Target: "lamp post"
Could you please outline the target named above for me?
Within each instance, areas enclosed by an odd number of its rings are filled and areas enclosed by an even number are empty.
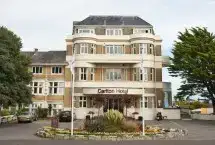
[[[141,63],[142,77],[142,135],[145,136],[145,128],[144,113],[145,105],[145,101],[144,92],[145,94],[144,85],[144,68],[143,64],[144,60],[143,59],[144,55],[144,51],[146,48],[145,44],[144,43],[142,47],[141,50],[142,48],[141,57]]]

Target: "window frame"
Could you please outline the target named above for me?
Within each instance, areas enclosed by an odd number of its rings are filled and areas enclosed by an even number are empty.
[[[95,80],[95,68],[90,68],[90,80],[93,81]]]
[[[82,29],[78,29],[78,34],[95,34],[95,29],[88,29],[80,28]],[[85,31],[90,31],[88,32],[83,32]]]
[[[119,55],[124,54],[124,50],[122,45],[105,45],[105,53],[111,55]]]
[[[32,73],[34,74],[43,74],[43,66],[32,66]],[[38,72],[39,71],[38,73],[36,72],[36,68],[39,68]],[[35,73],[34,71],[35,69]]]
[[[112,28],[108,28],[104,31],[106,32],[105,35],[110,36],[122,36],[123,35],[122,31],[123,33],[122,29]]]
[[[80,96],[79,99],[79,107],[82,108],[87,108],[87,97],[85,96]],[[85,105],[84,106],[84,104],[85,104]]]
[[[89,47],[88,43],[80,43],[80,54],[88,54]]]
[[[123,79],[122,73],[122,69],[111,68],[107,68],[105,71],[105,81],[122,81]]]
[[[147,44],[145,43],[140,43],[139,46],[139,54],[143,54],[147,54]],[[145,51],[142,51],[143,50]],[[143,52],[144,52],[145,53],[143,53]]]
[[[41,81],[32,81],[31,85],[30,85],[32,89],[32,94],[35,95],[43,95],[44,93],[44,88],[45,82]],[[38,84],[42,84],[42,86],[40,85]],[[36,88],[36,92],[35,94],[35,90]],[[34,84],[37,83],[37,85]],[[40,92],[41,89],[41,94]]]
[[[48,89],[49,87],[48,91],[48,94],[51,95],[64,95],[65,86],[65,82],[61,81],[49,81],[49,82],[48,85],[49,83]],[[55,94],[55,88],[57,92]],[[58,83],[57,84],[57,85],[54,84]],[[52,82],[52,86],[51,84]]]
[[[62,72],[63,67],[61,66],[52,66],[51,69],[51,74],[57,75],[58,74],[63,74],[63,70]],[[53,72],[53,68],[55,71],[56,72]],[[56,71],[57,70],[58,70],[58,72]],[[57,68],[58,68],[59,69],[57,69]],[[60,73],[59,71],[60,70]]]
[[[146,96],[144,96],[144,104],[145,102],[144,107],[147,108],[148,108],[148,107],[149,103],[148,105],[149,101],[148,103],[148,97]],[[140,108],[143,108],[143,104],[142,95],[140,98]]]
[[[88,74],[88,70],[87,67],[82,67],[82,68],[79,68],[79,81],[87,81],[88,80],[88,75],[87,75]],[[83,75],[83,79],[82,79],[82,75]],[[84,79],[86,77],[86,79]],[[85,75],[86,75],[86,76]],[[84,77],[85,76],[85,77]]]

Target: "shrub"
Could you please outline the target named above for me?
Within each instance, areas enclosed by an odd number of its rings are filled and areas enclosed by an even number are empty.
[[[137,123],[136,123],[133,121],[124,121],[121,127],[122,131],[129,132],[136,132],[138,130],[138,126]]]
[[[109,110],[109,111],[105,113],[105,119],[107,120],[108,124],[113,125],[118,125],[122,124],[122,123],[124,119],[123,114],[121,113],[117,110],[111,110],[113,109]]]
[[[106,124],[104,131],[107,132],[111,133],[116,132],[121,132],[121,129],[119,125],[108,124],[107,126]]]
[[[85,129],[89,132],[104,132],[105,130],[105,124],[106,126],[105,118],[102,116],[97,117],[96,119],[92,120],[86,120],[85,123]]]
[[[0,115],[2,116],[6,116],[10,115],[10,113],[8,109],[3,109],[2,111],[1,109]]]
[[[42,108],[38,107],[38,109],[36,111],[39,119],[40,118],[47,118],[48,114],[48,109],[46,108]]]

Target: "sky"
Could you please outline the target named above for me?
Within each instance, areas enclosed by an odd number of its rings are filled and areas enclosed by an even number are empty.
[[[156,35],[160,35],[163,40],[162,45],[162,54],[171,56],[171,51],[174,41],[177,40],[178,31],[184,31],[185,28],[195,27],[196,26],[207,27],[209,31],[215,33],[215,0],[141,0],[0,0],[0,26],[5,26],[16,33],[16,34],[22,38],[23,44],[22,50],[33,50],[38,47],[40,51],[57,50],[65,50],[66,48],[64,39],[66,35],[71,34],[73,21],[79,21],[90,15],[119,15],[140,16],[140,17],[153,25]],[[172,83],[173,96],[177,94],[177,90],[180,86],[181,78],[174,78],[170,77],[166,68],[163,68],[163,81],[168,81]]]

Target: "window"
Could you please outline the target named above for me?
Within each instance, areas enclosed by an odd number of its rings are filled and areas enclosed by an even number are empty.
[[[144,102],[145,108],[148,108],[148,97],[143,98],[145,99],[144,101],[145,103]],[[142,96],[140,98],[141,109],[143,107],[143,103]]]
[[[139,81],[139,71],[140,73],[139,69],[140,68],[133,68],[133,81]]]
[[[91,44],[90,52],[88,53],[93,54],[97,53],[96,52],[96,45],[95,44]]]
[[[93,82],[95,74],[95,69],[94,68],[90,68],[90,80],[92,80]]]
[[[154,69],[152,68],[150,68],[150,78],[147,78],[151,81],[155,80],[153,79],[153,75]]]
[[[41,74],[42,72],[42,67],[40,66],[37,66],[33,67],[33,73],[36,74]]]
[[[106,69],[105,76],[106,76],[105,79],[108,80],[114,81],[115,80],[121,80],[122,78],[122,73],[121,69]]]
[[[148,81],[148,75],[147,70],[149,69],[145,68],[144,69],[144,81]]]
[[[78,33],[89,33],[94,34],[95,33],[94,29],[78,29]]]
[[[106,45],[105,48],[107,54],[123,54],[123,47],[120,45]]]
[[[106,29],[106,35],[110,35],[108,36],[115,35],[122,35],[122,30],[120,29]]]
[[[147,54],[147,44],[142,44],[144,43],[140,44],[139,45],[139,54]]]
[[[64,93],[64,82],[49,82],[49,94],[52,95],[63,95]]]
[[[151,34],[151,29],[134,29],[133,33],[135,34],[148,33],[149,33],[149,30]]]
[[[94,107],[95,105],[94,101],[94,97],[90,97],[90,107]]]
[[[81,43],[80,46],[80,53],[83,54],[87,54],[88,52],[88,44],[86,43]]]
[[[79,74],[80,77],[79,80],[87,80],[87,68],[80,68],[79,71],[80,69]]]
[[[44,82],[32,82],[31,86],[32,88],[32,94],[36,95],[40,95],[43,94],[43,88]]]
[[[62,67],[52,67],[52,73],[55,74],[61,74],[62,72]]]
[[[79,107],[87,107],[87,101],[86,97],[84,97],[80,96],[79,103]]]
[[[140,52],[137,52],[137,50],[134,43],[133,45],[132,43],[131,48],[131,53],[134,54],[138,54]]]
[[[153,54],[153,44],[150,44],[149,47],[149,54]]]

